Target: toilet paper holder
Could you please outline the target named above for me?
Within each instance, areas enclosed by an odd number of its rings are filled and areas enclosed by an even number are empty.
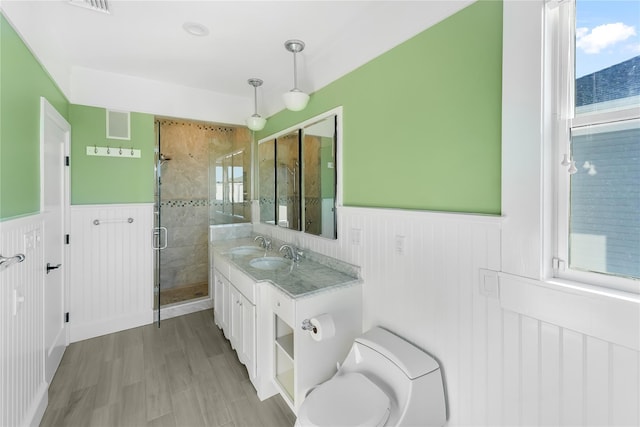
[[[311,323],[310,319],[304,319],[302,322],[302,330],[308,331],[312,331],[313,333],[317,333],[317,328]]]

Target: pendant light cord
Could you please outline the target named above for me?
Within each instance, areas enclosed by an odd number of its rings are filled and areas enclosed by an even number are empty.
[[[254,86],[254,116],[258,116],[257,111],[257,86]]]
[[[293,90],[297,91],[299,90],[297,87],[297,68],[296,51],[294,51],[293,54],[294,72],[294,86]]]

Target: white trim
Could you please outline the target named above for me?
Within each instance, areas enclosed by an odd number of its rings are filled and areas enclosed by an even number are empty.
[[[595,133],[625,131],[623,130],[638,129],[640,122],[640,109],[638,109],[638,115],[626,117],[623,119],[619,119],[612,121],[606,121],[595,123],[586,123],[580,126],[574,124],[571,133],[572,136],[578,136],[587,135]]]
[[[116,208],[139,207],[143,207],[154,206],[154,202],[145,202],[141,203],[130,203],[108,204],[101,204],[79,205],[72,205],[73,210],[91,210],[103,208]]]
[[[501,224],[506,220],[505,216],[486,214],[456,212],[417,210],[382,208],[367,207],[347,206],[343,206],[342,209],[350,211],[356,214],[384,214],[388,215],[397,214],[406,217],[420,217],[431,218],[442,220],[450,220],[465,221],[494,224]]]
[[[172,318],[188,314],[213,308],[213,301],[212,292],[210,288],[208,298],[189,301],[183,303],[179,303],[166,307],[160,307],[160,323],[162,326],[162,321]],[[154,321],[157,321],[158,315],[158,310],[156,309],[153,313]]]
[[[504,273],[499,273],[500,301],[502,308],[536,319],[569,329],[635,350],[640,350],[640,296],[632,294],[558,280],[543,282]]]
[[[505,217],[502,229],[502,269],[506,272],[533,279],[540,279],[543,273],[541,262],[544,249],[543,230],[544,211],[542,201],[545,194],[545,182],[543,172],[544,156],[542,140],[545,136],[543,122],[543,94],[542,77],[545,64],[543,59],[544,35],[544,0],[531,1],[504,1],[503,6],[503,57],[502,80],[502,213]]]
[[[40,97],[40,203],[39,210],[41,214],[46,213],[43,211],[44,203],[44,155],[45,133],[45,117],[49,118],[59,127],[64,130],[63,157],[70,159],[71,131],[71,126],[67,121],[45,97]],[[62,202],[62,235],[64,236],[70,233],[71,190],[70,191],[71,181],[70,166],[63,165],[63,187],[64,199]],[[70,254],[69,245],[62,243],[61,263],[62,265],[64,301],[63,312],[68,312],[70,303],[70,270],[69,266]],[[65,325],[64,329],[65,337],[65,350],[70,342],[70,330],[69,325]],[[65,159],[59,159],[62,163]]]
[[[24,425],[35,427],[39,426],[41,422],[48,405],[48,393],[49,387],[46,383],[39,388],[37,395],[25,416],[25,420]]]

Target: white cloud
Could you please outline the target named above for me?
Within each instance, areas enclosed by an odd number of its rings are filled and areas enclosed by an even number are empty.
[[[635,28],[621,23],[612,23],[598,26],[593,28],[590,33],[588,28],[580,28],[576,29],[576,46],[588,54],[596,54],[603,50],[636,34]]]
[[[579,40],[588,34],[589,30],[590,29],[586,27],[582,27],[580,28],[576,28],[576,39]]]

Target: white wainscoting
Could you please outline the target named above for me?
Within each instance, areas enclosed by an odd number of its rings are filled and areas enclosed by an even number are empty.
[[[0,355],[0,425],[7,426],[38,425],[41,419],[47,404],[47,394],[48,386],[45,380],[44,365],[44,294],[43,281],[44,271],[43,248],[43,224],[41,215],[33,215],[0,223],[0,255],[10,257],[20,253],[25,255],[24,261],[0,270]]]
[[[503,304],[498,296],[487,296],[480,292],[480,269],[497,271],[501,269],[501,234],[502,218],[459,214],[342,207],[338,209],[338,241],[317,238],[261,224],[254,224],[255,231],[361,266],[364,280],[364,328],[379,324],[408,339],[434,356],[441,364],[445,377],[449,418],[448,425],[516,426],[521,425],[640,425],[640,354],[635,348],[619,344],[623,342],[633,343],[626,334],[599,330],[596,324],[609,322],[591,319],[592,326],[575,330],[552,323],[554,318],[515,294],[520,291],[515,287],[505,290],[508,300]],[[627,319],[634,319],[628,300],[620,300]],[[404,244],[404,254],[398,253],[397,244]],[[613,342],[605,339],[621,335],[626,336]],[[564,304],[575,304],[572,299],[563,298]]]
[[[153,225],[153,204],[128,204],[124,205],[101,205],[71,206],[70,266],[70,341],[73,342],[147,324],[153,322],[153,251],[152,247]],[[99,225],[94,224],[95,219],[99,221]],[[133,222],[128,222],[128,218],[132,218]]]

